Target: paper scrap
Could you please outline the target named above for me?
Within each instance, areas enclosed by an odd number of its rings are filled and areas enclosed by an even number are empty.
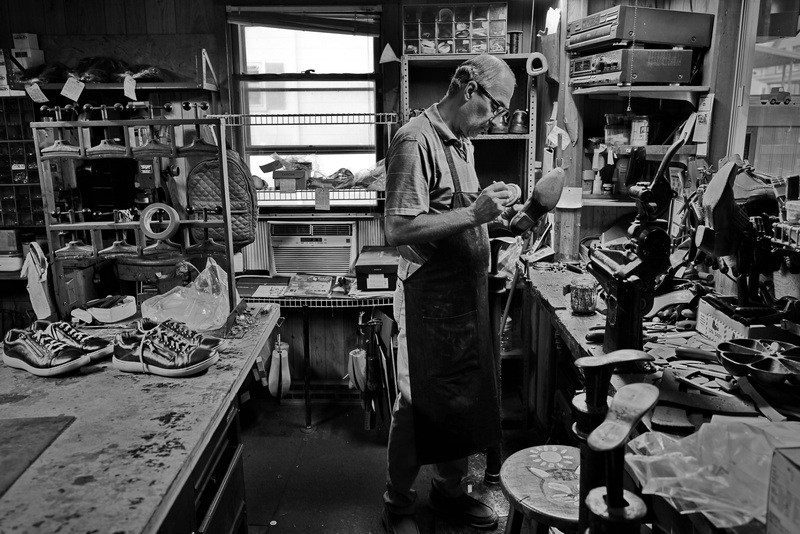
[[[25,86],[25,90],[32,100],[37,103],[44,103],[49,101],[41,89],[38,84],[34,83],[33,84]]]
[[[254,292],[251,298],[278,298],[283,296],[286,290],[287,286],[285,285],[276,285],[278,284],[271,285],[261,284]]]
[[[130,74],[125,75],[123,83],[123,90],[125,97],[135,101],[137,100],[136,95],[136,81]]]
[[[63,86],[60,94],[65,97],[75,102],[78,101],[85,87],[85,83],[80,81],[75,78],[69,77]]]
[[[565,187],[562,191],[561,196],[556,207],[558,209],[577,209],[582,207],[582,187]]]

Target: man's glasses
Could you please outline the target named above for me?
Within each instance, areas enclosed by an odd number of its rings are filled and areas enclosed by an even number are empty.
[[[479,83],[475,81],[477,87],[487,96],[490,101],[492,106],[492,110],[493,114],[490,120],[492,120],[499,116],[503,116],[509,112],[509,109],[503,105],[496,99]]]

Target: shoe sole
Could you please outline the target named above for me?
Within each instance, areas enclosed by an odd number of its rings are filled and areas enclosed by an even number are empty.
[[[215,353],[212,357],[192,366],[179,369],[167,369],[151,365],[138,361],[133,362],[121,360],[114,356],[112,360],[113,365],[116,369],[125,372],[151,374],[171,378],[178,378],[191,376],[200,372],[210,367],[219,360],[219,354]]]
[[[25,362],[15,358],[10,357],[3,353],[3,360],[4,364],[10,367],[27,371],[32,374],[42,377],[51,377],[67,373],[78,369],[90,363],[90,358],[85,355],[64,364],[45,369],[38,368],[31,366]]]
[[[89,357],[92,362],[99,360],[111,354],[112,354],[114,346],[110,343],[108,346],[97,350],[93,352],[86,352],[85,356]]]

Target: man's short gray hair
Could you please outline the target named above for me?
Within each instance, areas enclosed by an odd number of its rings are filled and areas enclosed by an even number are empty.
[[[447,95],[451,95],[462,88],[466,83],[472,80],[485,87],[492,85],[492,81],[498,78],[504,72],[508,72],[514,78],[513,72],[507,64],[501,59],[489,54],[480,54],[464,62],[458,66],[451,80],[447,91]]]

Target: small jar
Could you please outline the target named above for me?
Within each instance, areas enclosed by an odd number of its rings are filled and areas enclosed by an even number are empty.
[[[564,287],[564,294],[570,293],[570,301],[572,313],[576,315],[591,315],[596,312],[597,298],[597,281],[594,277],[586,275],[574,278],[569,284]]]

